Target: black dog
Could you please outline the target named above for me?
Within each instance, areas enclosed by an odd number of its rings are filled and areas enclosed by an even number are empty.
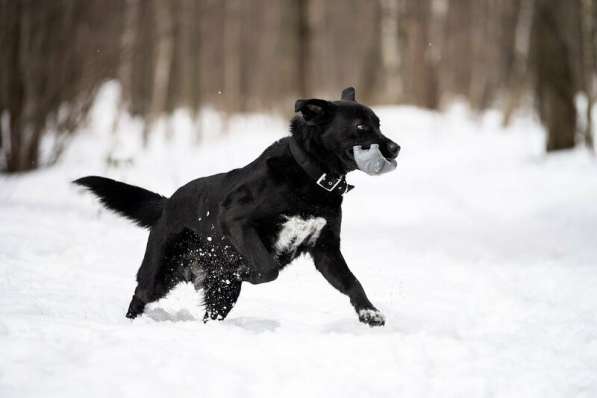
[[[368,148],[372,145],[380,149],[386,161],[394,161],[401,147],[380,133],[379,120],[371,109],[355,102],[353,87],[342,91],[342,100],[331,102],[319,99],[297,100],[294,111],[301,113],[291,120],[291,135],[272,144],[255,160],[244,167],[192,181],[180,188],[169,198],[137,187],[101,177],[90,176],[73,181],[90,189],[104,205],[150,230],[146,251],[137,276],[138,283],[126,316],[132,319],[142,314],[146,305],[163,297],[180,281],[192,281],[197,289],[203,289],[206,311],[203,321],[224,319],[237,301],[243,281],[257,284],[275,280],[281,269],[302,253],[310,253],[317,268],[333,287],[348,296],[361,321],[372,326],[385,325],[384,317],[369,301],[360,283],[350,271],[340,251],[341,209],[342,195],[352,188],[345,180],[345,174],[357,168],[353,147]]]

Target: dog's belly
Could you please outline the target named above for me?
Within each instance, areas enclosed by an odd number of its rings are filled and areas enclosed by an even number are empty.
[[[301,251],[310,247],[314,246],[318,239],[322,230],[326,224],[326,219],[322,217],[315,217],[303,218],[299,216],[283,216],[283,221],[273,246],[273,251],[280,262],[284,265],[299,255]]]

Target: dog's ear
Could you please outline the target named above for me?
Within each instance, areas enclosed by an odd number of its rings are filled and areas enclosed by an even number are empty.
[[[330,119],[333,115],[335,107],[331,102],[319,99],[298,99],[295,104],[295,112],[300,112],[305,120],[309,123],[316,124],[324,122]]]
[[[356,96],[355,88],[353,87],[348,87],[344,89],[341,94],[341,100],[348,101],[355,101],[355,94]]]

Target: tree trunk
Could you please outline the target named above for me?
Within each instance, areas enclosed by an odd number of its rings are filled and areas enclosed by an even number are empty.
[[[380,36],[382,65],[383,65],[384,89],[383,98],[385,101],[394,102],[398,101],[401,97],[403,89],[403,85],[400,73],[400,51],[398,23],[399,15],[399,0],[380,0],[381,10],[381,18],[380,22],[381,28]]]
[[[115,134],[123,112],[129,110],[130,102],[133,96],[133,78],[134,54],[137,34],[138,30],[139,10],[139,0],[126,0],[124,4],[124,22],[121,34],[118,78],[121,88],[120,101],[113,123],[112,129]],[[115,147],[116,139],[113,146]]]
[[[594,0],[582,0],[582,19],[581,23],[582,33],[583,82],[583,90],[587,98],[586,119],[585,131],[583,132],[585,143],[590,150],[594,150],[593,131],[593,124],[592,109],[595,102],[595,38],[595,17],[597,13]]]
[[[571,148],[575,146],[576,124],[576,110],[574,100],[575,89],[570,54],[570,45],[567,39],[567,29],[571,29],[572,23],[565,8],[569,4],[563,5],[557,0],[536,0],[531,38],[532,62],[535,78],[535,93],[539,116],[547,131],[546,151],[552,151]]]
[[[170,3],[162,0],[154,0],[154,12],[156,27],[156,44],[154,57],[155,63],[149,120],[144,132],[144,143],[147,144],[149,130],[156,120],[166,109],[173,51],[173,25],[170,7]]]
[[[297,82],[298,94],[300,98],[307,98],[309,94],[309,89],[308,82],[310,77],[308,69],[309,67],[310,51],[311,31],[309,23],[309,0],[300,0],[296,2],[297,10],[297,38],[298,44],[297,67]]]
[[[534,0],[521,1],[515,28],[514,47],[512,66],[508,74],[503,77],[507,80],[506,87],[507,91],[503,115],[502,125],[505,127],[509,126],[514,112],[520,105],[521,99],[527,88],[528,70],[531,29],[533,18],[534,4]]]
[[[408,77],[406,88],[407,95],[415,105],[432,109],[437,109],[438,105],[438,94],[437,75],[429,49],[430,45],[429,39],[431,16],[431,0],[420,0],[407,5],[407,37],[406,74]]]
[[[135,48],[136,36],[138,31],[139,9],[141,5],[138,0],[126,0],[124,4],[124,24],[122,29],[119,66],[118,76],[122,90],[121,97],[122,102],[121,106],[126,109],[131,98],[133,70],[133,53]]]
[[[233,112],[237,112],[241,110],[241,90],[242,64],[241,60],[242,50],[241,46],[242,20],[241,8],[242,4],[242,0],[225,0],[224,35],[223,41],[224,51],[224,96],[226,109]]]
[[[2,60],[3,71],[2,75],[3,85],[1,95],[5,96],[3,102],[6,106],[8,113],[8,122],[3,121],[1,124],[3,138],[3,152],[6,172],[14,172],[20,170],[20,162],[19,153],[21,133],[21,123],[24,104],[24,88],[23,77],[19,69],[19,50],[21,46],[21,35],[20,22],[23,15],[21,2],[4,4],[4,12],[1,17],[8,36],[13,38],[3,43],[3,48],[7,50],[6,55]]]

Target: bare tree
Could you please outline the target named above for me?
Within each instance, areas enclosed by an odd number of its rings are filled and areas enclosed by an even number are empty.
[[[147,143],[149,129],[160,115],[166,111],[166,107],[168,96],[168,92],[174,46],[173,35],[173,18],[169,3],[159,0],[154,0],[154,20],[156,28],[155,44],[155,66],[154,71],[150,110],[144,131],[144,142]]]
[[[537,110],[548,131],[548,150],[574,146],[576,130],[575,95],[584,91],[589,102],[581,140],[593,146],[592,108],[595,101],[597,0],[377,0],[369,3],[356,0],[173,0],[101,0],[46,2],[0,0],[0,130],[0,169],[13,171],[28,170],[57,159],[72,133],[83,122],[99,85],[108,78],[119,78],[122,88],[122,108],[145,120],[145,142],[155,119],[182,107],[190,109],[194,118],[201,106],[213,106],[228,113],[269,110],[291,112],[295,97],[336,97],[339,90],[348,85],[359,86],[361,100],[372,103],[408,103],[433,109],[457,97],[467,100],[478,112],[503,100],[504,124],[508,124],[514,111],[524,105],[523,97],[531,96],[536,100]],[[53,156],[39,160],[39,147],[43,137],[54,137]]]
[[[597,3],[593,0],[582,0],[582,19],[581,23],[582,37],[582,48],[583,70],[582,74],[583,90],[587,99],[586,118],[586,125],[583,133],[585,144],[592,150],[594,150],[593,131],[593,119],[592,112],[595,102],[596,80],[595,76],[596,72],[596,59],[597,55],[596,42],[597,39],[595,25],[597,21]]]
[[[401,60],[398,25],[399,21],[399,0],[380,0],[381,6],[381,16],[380,21],[381,31],[380,40],[383,70],[383,74],[385,81],[383,86],[384,88],[383,99],[389,102],[398,101],[403,94],[403,84],[400,72],[401,66]]]
[[[311,44],[311,31],[309,15],[310,1],[308,0],[300,0],[296,2],[297,28],[297,39],[298,43],[297,60],[297,87],[300,98],[307,98],[309,91],[309,87],[308,83],[309,79],[309,73],[308,62],[310,58]]]
[[[405,86],[406,95],[409,101],[417,105],[434,109],[438,107],[439,103],[437,77],[436,67],[431,56],[430,43],[431,0],[422,0],[414,2],[408,2],[406,9],[406,49],[405,62],[406,64],[405,73],[408,77]]]
[[[476,1],[473,6],[471,23],[472,41],[472,65],[468,98],[472,107],[478,110],[484,110],[490,106],[497,90],[500,68],[499,60],[503,55],[503,50],[500,46],[500,35],[503,24],[502,11],[511,1],[491,0]],[[487,43],[494,43],[494,45],[487,45]]]
[[[10,173],[35,169],[43,163],[50,164],[58,159],[70,134],[84,121],[95,95],[96,90],[103,79],[114,77],[119,53],[106,44],[115,40],[119,35],[119,19],[105,20],[94,19],[101,2],[93,1],[83,4],[78,2],[44,3],[5,0],[0,3],[0,52],[5,55],[0,60],[2,98],[1,103],[2,168]],[[52,131],[53,142],[48,159],[40,159],[41,136]],[[102,5],[102,9],[115,14],[117,4],[110,2]],[[104,63],[96,63],[99,56],[104,58]]]
[[[139,19],[139,9],[141,5],[138,0],[126,0],[124,4],[124,23],[122,29],[120,45],[120,56],[118,74],[118,79],[121,87],[120,100],[120,104],[117,109],[118,114],[115,118],[113,125],[113,131],[116,131],[119,122],[123,112],[129,110],[133,90],[132,85],[134,70],[134,60],[133,56],[137,39]]]
[[[243,65],[242,54],[242,9],[243,7],[242,0],[225,0],[225,9],[224,32],[223,42],[224,60],[224,96],[227,109],[233,112],[238,112],[243,108],[241,96],[242,94],[242,69]]]
[[[503,69],[503,78],[505,82],[506,92],[506,97],[502,124],[506,126],[510,125],[514,112],[520,105],[522,96],[528,88],[527,82],[529,79],[528,61],[530,45],[531,27],[533,18],[534,0],[524,0],[517,4],[512,11],[514,14],[513,21],[514,29],[512,29],[513,34],[513,40],[507,45],[506,49],[511,49],[511,62],[505,65]]]
[[[536,102],[539,115],[547,130],[546,150],[550,151],[571,148],[575,145],[576,125],[576,110],[574,100],[575,88],[570,44],[567,37],[567,33],[573,26],[574,21],[570,17],[571,12],[568,7],[577,1],[568,3],[564,5],[557,0],[536,0],[531,35],[531,62],[535,78],[535,90]]]

